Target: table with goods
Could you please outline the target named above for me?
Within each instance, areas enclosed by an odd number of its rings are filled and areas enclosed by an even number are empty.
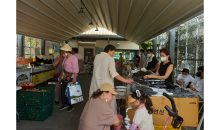
[[[172,97],[175,102],[176,107],[178,111],[178,115],[183,118],[183,122],[181,126],[197,127],[198,125],[198,117],[199,103],[199,99],[196,93],[194,92],[189,88],[172,89],[174,85],[164,80],[154,79],[143,79],[143,76],[146,75],[152,74],[152,72],[145,69],[143,69],[139,70],[135,68],[136,69],[127,69],[124,73],[126,74],[124,78],[132,78],[134,83],[130,84],[126,84],[126,104],[125,108],[127,108],[126,113],[125,126],[131,125],[133,120],[134,115],[136,110],[132,108],[134,105],[128,102],[131,96],[132,92],[138,89],[142,90],[143,92],[151,98],[153,105],[153,122],[155,129],[159,130],[163,129],[165,124],[168,117],[168,113],[166,109],[164,108],[167,104],[170,108],[172,108],[171,103],[164,95],[163,97],[163,93],[166,93]],[[171,124],[172,120],[172,118],[171,118],[166,129],[167,130],[172,130],[174,129]]]
[[[53,68],[52,64],[43,64],[40,66],[23,65],[17,66],[16,77],[17,77],[16,80],[17,84],[21,83],[25,81],[27,81],[31,82],[35,84],[39,84],[44,82],[48,80],[53,78],[54,70],[54,66]]]

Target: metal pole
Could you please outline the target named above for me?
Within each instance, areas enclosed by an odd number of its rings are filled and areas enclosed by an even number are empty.
[[[157,37],[154,37],[153,40],[153,54],[157,56],[156,57],[158,56],[156,55],[157,49]]]
[[[197,34],[196,43],[196,55],[195,59],[199,59],[198,58],[198,47],[199,39],[198,41],[199,37],[199,17],[197,17],[197,27],[196,34],[197,32],[196,36]],[[197,60],[195,62],[195,74],[197,71]],[[196,77],[196,76],[195,75],[195,77]]]
[[[41,38],[41,55],[45,55],[45,40],[42,40]]]
[[[176,74],[177,74],[179,62],[178,63],[179,55],[179,48],[180,34],[180,26],[178,26],[178,38],[177,51],[177,61]]]
[[[174,28],[170,30],[169,33],[169,46],[170,56],[172,61],[171,61],[174,65],[174,59],[175,45],[175,28]]]
[[[18,50],[19,48],[18,53],[19,51],[18,57],[23,57],[23,36],[22,35],[18,35]]]
[[[200,130],[200,128],[202,124],[204,117],[204,111],[198,125],[197,130]]]
[[[187,58],[187,46],[188,42],[187,44],[188,40],[188,22],[186,22],[186,39],[185,52],[185,59],[188,59]],[[186,65],[187,60],[185,60],[185,67]],[[190,68],[189,67],[189,69],[190,69]]]

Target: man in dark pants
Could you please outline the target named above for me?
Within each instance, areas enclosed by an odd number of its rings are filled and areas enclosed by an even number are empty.
[[[148,70],[150,70],[154,73],[156,73],[156,71],[159,65],[159,63],[154,54],[153,55],[153,51],[154,50],[151,49],[147,50],[147,60],[148,64],[146,68]]]

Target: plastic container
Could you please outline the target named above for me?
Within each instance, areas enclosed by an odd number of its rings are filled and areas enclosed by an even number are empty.
[[[53,87],[34,87],[37,88],[40,90],[42,89],[44,90],[48,90],[45,92],[34,92],[22,90],[17,91],[17,106],[30,106],[43,107],[47,105],[52,101],[53,101],[54,92],[55,88]]]
[[[35,88],[36,85],[32,86],[22,86],[22,89],[28,89]]]
[[[51,115],[52,115],[53,111],[53,109],[54,101],[51,102],[47,105],[43,107],[39,107],[25,106],[17,106],[17,111],[19,114],[19,119],[22,120],[30,120],[39,121],[43,121]]]
[[[154,125],[154,130],[163,130],[164,126],[160,125]],[[175,129],[171,126],[167,126],[166,130],[181,130],[181,126],[179,129]]]

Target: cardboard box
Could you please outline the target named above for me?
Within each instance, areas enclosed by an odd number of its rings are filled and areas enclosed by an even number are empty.
[[[199,99],[197,98],[173,98],[175,102],[177,110],[178,110],[178,115],[182,117],[184,121],[183,122],[182,126],[198,127],[198,119],[199,103]],[[156,125],[165,125],[166,122],[168,117],[168,113],[164,107],[167,105],[171,108],[172,108],[171,102],[165,97],[150,97],[152,101],[153,105],[153,124]],[[128,110],[128,117],[129,117],[131,121],[130,122],[131,124],[135,113],[135,110]],[[127,106],[133,106],[133,104],[128,103],[128,101],[131,96],[132,95],[128,95],[127,102]],[[172,120],[172,116],[171,119],[168,125],[171,125]]]

